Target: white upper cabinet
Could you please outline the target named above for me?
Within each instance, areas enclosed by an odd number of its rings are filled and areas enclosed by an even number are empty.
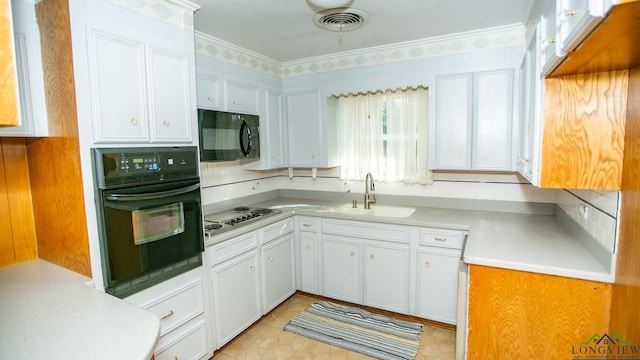
[[[15,126],[0,126],[0,136],[47,136],[49,133],[44,91],[44,84],[39,31],[35,15],[35,8],[33,2],[21,0],[12,0],[11,5],[13,25],[15,61],[19,99],[19,124]]]
[[[266,146],[266,152],[262,150],[262,158],[266,163],[266,168],[270,169],[284,167],[283,130],[283,97],[281,91],[265,90],[266,110],[266,118],[262,125],[262,131],[261,142],[262,146]]]
[[[288,167],[312,168],[317,167],[324,168],[338,165],[336,123],[335,103],[333,98],[323,99],[321,90],[315,89],[307,89],[289,92],[286,96],[287,122],[288,136],[287,140],[288,148]]]
[[[258,87],[247,83],[237,82],[228,80],[224,80],[226,103],[226,109],[231,112],[236,112],[250,114],[259,114],[259,91]]]
[[[211,109],[222,109],[220,92],[221,81],[218,77],[198,74],[196,81],[197,87],[197,100],[198,108]]]
[[[608,11],[611,7],[611,0],[557,0],[557,4],[558,24],[561,54],[563,55],[576,49],[588,34],[601,22]]]
[[[513,110],[513,69],[501,70],[473,73],[439,76],[436,83],[436,169],[502,171],[511,169],[511,154]]]

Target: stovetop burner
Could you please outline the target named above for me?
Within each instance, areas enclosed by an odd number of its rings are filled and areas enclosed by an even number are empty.
[[[282,213],[282,210],[265,208],[254,208],[243,206],[239,206],[227,211],[222,212],[205,216],[205,224],[204,228],[206,236],[213,236],[232,229],[255,222],[262,218]]]

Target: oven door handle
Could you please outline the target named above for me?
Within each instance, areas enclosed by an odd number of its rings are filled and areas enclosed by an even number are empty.
[[[199,189],[200,185],[199,183],[187,187],[171,190],[159,192],[152,193],[130,194],[120,194],[114,193],[110,194],[105,197],[106,200],[115,201],[134,201],[149,200],[158,199],[184,194]]]

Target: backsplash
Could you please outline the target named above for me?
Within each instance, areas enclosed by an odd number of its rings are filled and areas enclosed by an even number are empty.
[[[559,207],[584,229],[604,247],[612,253],[615,253],[617,234],[617,222],[619,210],[619,191],[565,190],[558,190],[556,202]]]

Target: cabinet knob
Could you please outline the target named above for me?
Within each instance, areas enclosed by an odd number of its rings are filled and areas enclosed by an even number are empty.
[[[565,12],[566,16],[570,17],[575,15],[576,14],[576,10],[568,10]]]
[[[273,261],[273,257],[269,257],[268,260],[268,261],[272,262]]]
[[[372,261],[375,257],[375,255],[373,254],[372,255],[371,253],[370,258]]]
[[[353,250],[350,254],[351,257],[354,257],[355,256],[355,252]]]
[[[207,100],[211,102],[213,101],[213,97],[212,96],[208,96],[210,97],[207,97]]]
[[[305,248],[305,250],[309,250],[310,249],[310,245],[306,245]]]
[[[167,126],[169,126],[170,122],[167,120],[163,120],[162,123],[162,125]]]
[[[161,317],[161,321],[162,320],[166,319],[172,316],[173,314],[174,316],[174,312],[172,310],[166,315]]]
[[[249,266],[251,267],[249,268],[251,271],[255,271],[255,266],[251,265],[253,266]]]
[[[548,43],[553,44],[557,41],[553,38],[549,38],[551,39],[548,39]]]
[[[136,123],[137,125],[137,118],[133,117],[129,120],[130,123],[135,125]]]
[[[424,266],[428,268],[430,266],[430,262],[425,262]]]
[[[456,157],[458,159],[462,159],[462,155],[461,154],[457,154]]]
[[[236,100],[234,100],[233,103],[234,105],[238,105],[238,101]]]
[[[486,154],[482,154],[481,157],[483,160],[487,158],[487,155]]]

